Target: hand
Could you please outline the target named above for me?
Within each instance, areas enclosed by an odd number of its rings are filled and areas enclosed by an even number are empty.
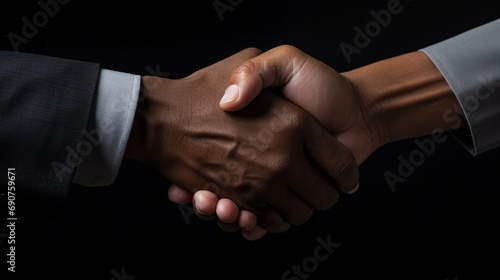
[[[226,111],[237,111],[248,105],[263,89],[272,88],[280,93],[286,98],[305,109],[315,117],[334,135],[352,151],[359,165],[378,145],[372,141],[372,134],[365,116],[363,107],[355,93],[354,88],[346,78],[328,66],[292,46],[280,46],[242,63],[232,74],[226,93],[219,106]],[[210,217],[215,214],[223,221],[233,225],[238,216],[238,207],[226,200],[218,200],[217,196],[205,191],[199,191],[193,198],[196,210]],[[177,186],[172,185],[170,199],[177,202],[176,193],[182,193],[182,190],[178,191]],[[260,234],[255,234],[250,238],[254,239],[262,236],[263,230],[257,229]],[[238,227],[225,225],[225,230],[234,230]],[[358,186],[343,191],[351,193],[357,190]],[[196,199],[203,199],[203,203],[196,203]],[[186,195],[188,201],[190,196]]]
[[[248,106],[238,112],[229,114],[221,110],[218,104],[231,73],[238,65],[260,53],[257,49],[247,49],[182,79],[176,80],[150,76],[142,76],[142,87],[143,101],[138,104],[126,156],[137,159],[155,168],[174,184],[191,193],[201,190],[210,190],[219,197],[231,199],[239,208],[256,213],[261,228],[273,232],[283,232],[292,224],[301,224],[309,219],[314,209],[322,210],[331,208],[338,198],[338,190],[351,190],[358,184],[359,176],[355,161],[350,151],[333,137],[311,116],[302,109],[270,92],[263,92]]]
[[[351,83],[348,73],[341,74],[322,62],[305,53],[293,46],[283,45],[270,50],[256,57],[246,61],[235,70],[230,80],[227,95],[222,98],[219,106],[226,111],[237,111],[248,105],[264,89],[271,88],[278,92],[285,98],[301,107],[311,114],[323,124],[327,130],[346,146],[354,155],[359,166],[383,141],[379,140],[381,128],[379,124],[370,122],[365,101],[359,93],[355,84]]]
[[[412,52],[377,62],[343,73],[339,73],[314,58],[291,46],[280,46],[243,63],[233,74],[230,84],[238,84],[239,95],[227,96],[221,102],[221,108],[228,111],[234,111],[242,108],[258,95],[261,89],[271,87],[315,116],[335,137],[352,151],[359,166],[376,148],[388,143],[433,133],[436,128],[447,130],[460,128],[465,123],[463,113],[459,110],[454,118],[459,119],[458,123],[448,121],[450,117],[444,118],[442,114],[458,107],[458,103],[445,79],[429,58],[423,52]],[[218,204],[215,198],[212,204]],[[427,114],[420,114],[423,109]]]

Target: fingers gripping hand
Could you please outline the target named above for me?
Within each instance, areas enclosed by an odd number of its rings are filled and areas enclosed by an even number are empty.
[[[241,231],[242,236],[248,240],[256,240],[261,238],[267,234],[267,230],[257,224],[257,218],[255,214],[249,211],[239,208],[233,201],[224,198],[220,199],[218,196],[211,192],[202,190],[198,191],[193,194],[185,190],[174,184],[172,184],[168,190],[168,197],[172,202],[180,204],[187,204],[192,202],[194,210],[198,217],[204,220],[209,220],[218,219],[217,223],[221,229],[227,232]]]

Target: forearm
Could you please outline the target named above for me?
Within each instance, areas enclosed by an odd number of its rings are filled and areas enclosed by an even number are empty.
[[[71,184],[75,170],[80,160],[78,151],[86,151],[84,130],[88,121],[99,73],[99,64],[28,53],[8,52],[0,52],[0,126],[3,132],[0,136],[0,166],[3,171],[9,168],[18,168],[22,176],[17,177],[16,184],[23,187],[17,188],[24,204],[22,210],[35,209],[39,214],[42,209],[45,214],[61,205]]]
[[[416,51],[384,60],[347,72],[343,74],[350,80],[355,92],[359,95],[366,112],[366,116],[379,135],[376,136],[378,140],[378,147],[391,142],[430,134],[437,129],[441,129],[445,131],[458,128],[466,125],[455,95],[441,73],[425,53]],[[450,114],[456,115],[450,118]]]

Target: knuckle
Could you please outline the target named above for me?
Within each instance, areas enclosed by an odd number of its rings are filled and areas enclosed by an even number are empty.
[[[301,51],[296,47],[292,45],[288,44],[284,44],[284,45],[279,46],[278,45],[277,50],[281,51],[285,53],[289,53],[291,54],[296,53]]]
[[[255,60],[254,59],[250,59],[243,62],[238,66],[234,72],[237,75],[244,73],[250,72],[254,72],[257,67],[257,64]]]
[[[262,50],[256,47],[248,47],[244,49],[246,51],[250,53],[250,55],[255,56],[256,56],[262,53]]]
[[[285,131],[291,134],[299,134],[303,133],[307,124],[307,120],[305,114],[301,114],[303,113],[299,111],[297,111],[292,114],[290,114],[284,122]]]

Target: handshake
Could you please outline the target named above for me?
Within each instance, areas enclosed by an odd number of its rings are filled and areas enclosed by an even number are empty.
[[[452,129],[451,124],[443,121],[442,112],[457,105],[454,94],[437,68],[424,52],[416,51],[341,73],[292,46],[283,45],[265,52],[251,47],[196,72],[185,78],[176,80],[151,76],[141,76],[141,93],[125,156],[141,161],[157,170],[171,182],[168,195],[173,202],[183,204],[192,202],[197,215],[204,219],[216,219],[220,228],[225,231],[240,231],[247,240],[255,240],[270,232],[284,232],[292,225],[298,225],[307,221],[315,210],[326,210],[334,206],[341,193],[351,194],[359,188],[358,166],[381,146],[394,141],[430,134],[434,128]],[[431,102],[424,115],[418,113]]]

